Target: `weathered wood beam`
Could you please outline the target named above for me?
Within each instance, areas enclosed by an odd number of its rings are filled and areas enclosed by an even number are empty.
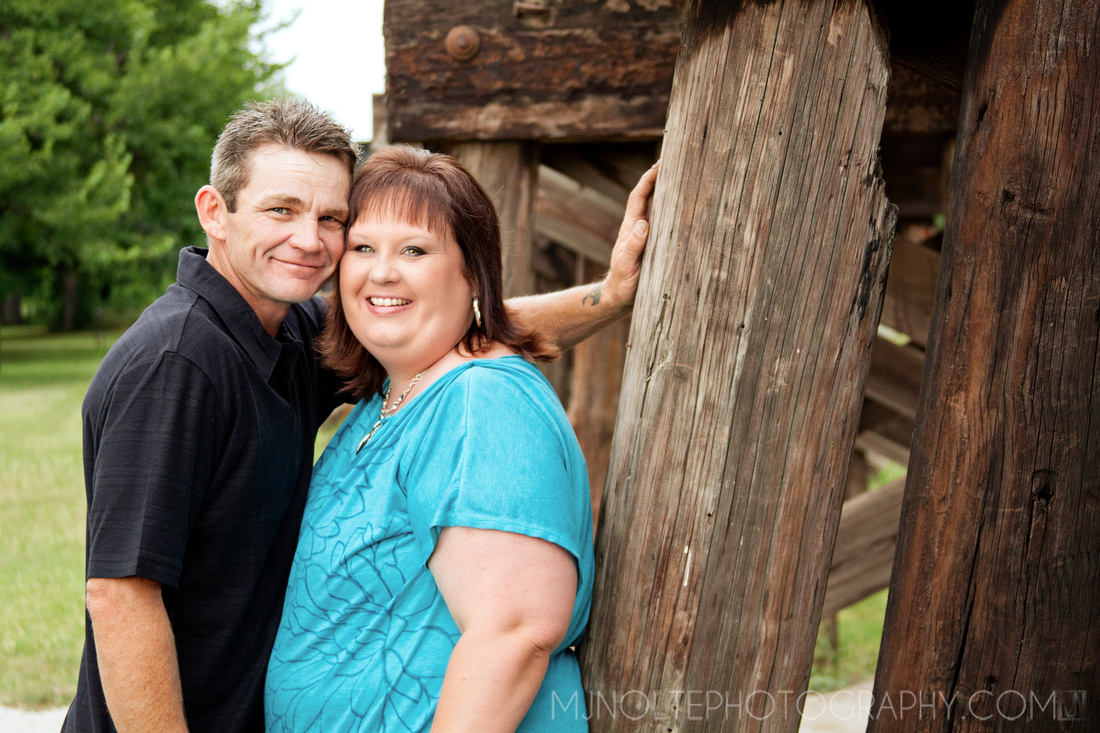
[[[909,463],[914,424],[913,419],[896,414],[892,411],[873,402],[866,401],[861,416],[859,431],[856,438],[856,448],[868,453],[873,453],[905,466]],[[872,421],[868,421],[868,413],[877,410],[884,413]]]
[[[573,349],[572,382],[567,414],[576,434],[587,464],[594,517],[598,519],[610,457],[631,321],[627,318],[609,326],[583,342]],[[588,262],[582,264],[582,275],[578,282],[592,282],[603,276],[605,265]]]
[[[704,0],[688,5],[653,211],[653,228],[638,295],[597,544],[597,576],[589,634],[581,652],[592,730],[794,731],[799,723],[795,705],[760,720],[724,708],[705,717],[668,693],[677,690],[715,690],[732,702],[761,690],[788,690],[793,698],[806,688],[844,488],[881,301],[895,211],[886,201],[875,158],[885,109],[888,66],[883,30],[864,2],[823,0],[763,4]],[[605,704],[632,690],[659,691],[640,718],[607,715]]]
[[[663,134],[676,57],[679,47],[683,0],[612,1],[562,0],[520,3],[509,0],[482,0],[476,3],[458,3],[447,0],[386,0],[384,21],[390,137],[396,141],[458,139],[621,140],[659,140]],[[890,23],[896,73],[890,85],[886,127],[891,134],[949,132],[955,129],[961,77],[972,10],[971,0],[952,1],[934,9],[904,0],[888,0],[882,4]],[[540,5],[546,10],[521,10]]]
[[[886,181],[888,197],[899,207],[899,219],[909,219],[918,218],[927,220],[946,211],[947,189],[949,178],[950,159],[947,153],[952,149],[953,129],[948,133],[928,134],[908,133],[901,135],[884,135],[881,144],[881,155],[883,175]]]
[[[919,350],[909,346],[900,346],[878,336],[875,340],[871,356],[871,370],[866,382],[866,397],[908,418],[915,418],[921,387],[922,375],[924,367],[924,354]]]
[[[1094,731],[1100,716],[1100,441],[1092,431],[1100,424],[1100,225],[1100,4],[1095,0],[979,0],[968,64],[930,345],[928,374],[919,407],[875,689],[870,731]],[[899,699],[919,693],[927,707],[898,710]]]
[[[588,186],[581,184],[560,172],[544,165],[540,167],[535,205],[535,231],[606,269],[610,261],[610,253],[615,242],[626,206]]]
[[[916,241],[903,230],[896,236],[890,267],[882,313],[881,323],[909,337],[912,342],[923,348],[927,346],[937,276],[939,271],[940,253]]]
[[[625,206],[630,191],[639,179],[652,165],[658,157],[657,145],[653,143],[585,143],[579,144],[555,144],[543,145],[542,162],[580,183],[595,189],[619,202]]]
[[[927,78],[908,66],[894,59],[884,130],[884,135],[903,137],[910,135],[954,134],[957,128],[960,100],[958,86],[947,85]]]
[[[882,4],[891,33],[892,69],[904,68],[928,81],[959,94],[962,84],[975,5],[974,0],[927,0],[921,3],[914,3],[909,0],[885,0]],[[891,91],[899,88],[892,86]]]
[[[877,489],[848,499],[844,502],[829,572],[822,615],[829,616],[888,586],[895,553],[905,479],[901,478]]]
[[[384,21],[391,138],[396,139],[583,139],[590,138],[656,139],[661,137],[679,40],[683,0],[662,0],[635,4],[578,0],[543,3],[546,12],[517,12],[518,4],[508,0],[483,0],[474,4],[444,0],[387,0]],[[477,44],[477,53],[465,61],[448,51],[447,34],[464,26],[469,48]],[[451,50],[462,56],[452,36]]]
[[[388,128],[388,115],[385,94],[374,94],[372,97],[372,126],[373,134],[371,142],[371,147],[375,149],[392,144],[390,142]]]
[[[868,489],[868,466],[865,457],[859,449],[853,451],[849,461],[848,472],[845,487],[844,497],[845,501],[855,496],[865,493]]]
[[[509,297],[531,293],[533,281],[531,274],[534,224],[534,202],[536,197],[539,160],[539,145],[532,142],[465,142],[443,142],[439,148],[457,159],[467,167],[493,200],[500,218],[503,250],[504,296]]]

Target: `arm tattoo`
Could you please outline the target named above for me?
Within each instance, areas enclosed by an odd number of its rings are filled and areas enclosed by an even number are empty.
[[[602,284],[596,284],[582,299],[582,305],[585,305],[591,299],[591,306],[598,306],[600,302],[601,296]]]

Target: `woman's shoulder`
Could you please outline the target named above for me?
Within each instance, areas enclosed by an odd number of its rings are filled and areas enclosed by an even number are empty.
[[[535,365],[523,357],[512,353],[507,353],[498,357],[488,358],[476,358],[467,363],[465,369],[455,377],[463,388],[476,394],[479,398],[499,403],[514,398],[517,394],[536,399],[551,399],[556,403],[556,397],[550,384]]]

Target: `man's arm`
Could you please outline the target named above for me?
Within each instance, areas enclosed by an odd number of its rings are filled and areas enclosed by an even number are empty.
[[[541,295],[508,299],[507,303],[510,313],[521,326],[542,336],[548,344],[555,345],[560,352],[571,348],[609,324],[621,318],[631,311],[637,289],[642,257],[648,233],[648,211],[658,172],[656,163],[640,180],[630,195],[618,237],[612,252],[609,272],[602,282]]]
[[[87,581],[86,602],[94,633],[96,652],[105,696],[113,722],[119,731],[146,731],[187,732],[174,636],[162,598],[160,584],[141,577],[92,578]]]

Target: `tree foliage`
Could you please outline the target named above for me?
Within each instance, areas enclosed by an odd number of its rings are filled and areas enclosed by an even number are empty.
[[[41,293],[59,305],[63,290],[84,296],[74,314],[86,323],[93,307],[103,300],[147,302],[172,279],[178,248],[202,240],[192,204],[195,191],[207,181],[210,150],[227,117],[249,100],[276,92],[275,78],[280,66],[263,61],[254,31],[263,13],[259,2],[220,2],[217,6],[205,0],[5,0],[0,6],[0,297],[12,292]]]

